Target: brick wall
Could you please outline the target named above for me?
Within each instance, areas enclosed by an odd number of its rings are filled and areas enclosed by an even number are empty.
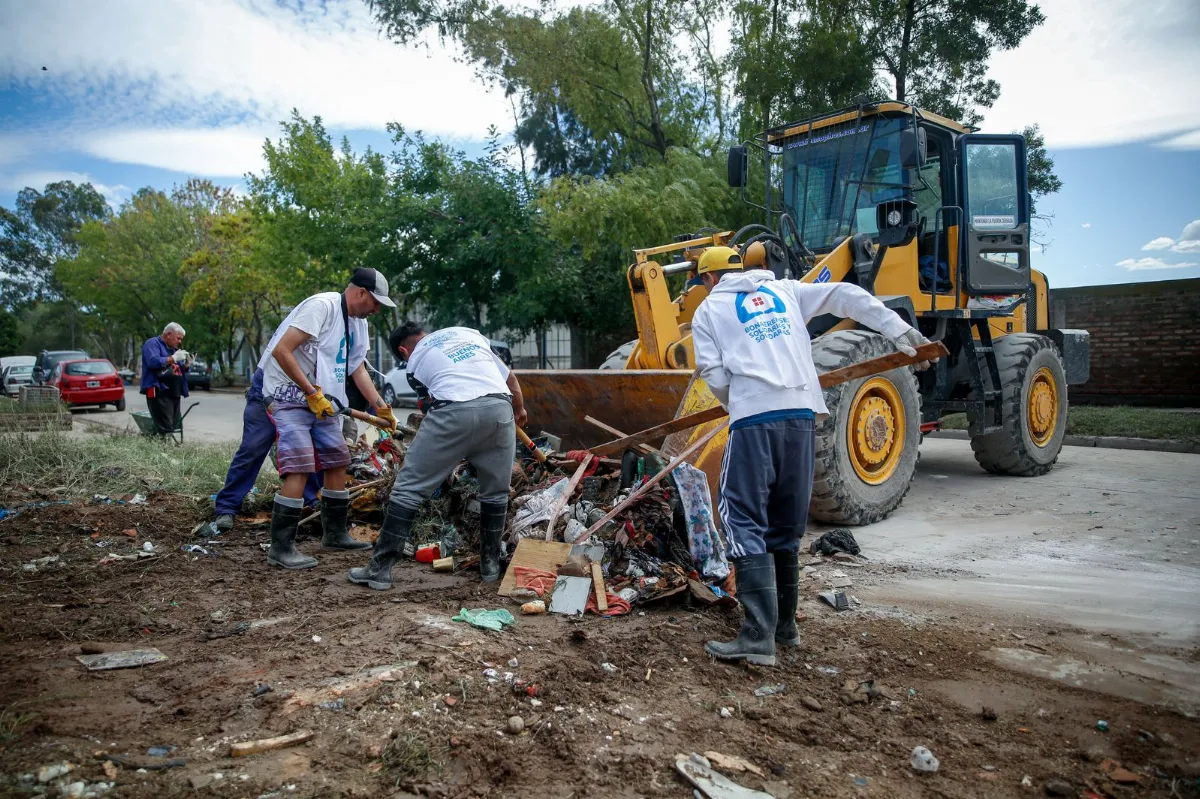
[[[1090,380],[1069,390],[1072,403],[1154,405],[1169,407],[1200,406],[1200,278],[1178,280],[1058,289],[1050,290],[1050,326],[1089,330],[1091,338]]]

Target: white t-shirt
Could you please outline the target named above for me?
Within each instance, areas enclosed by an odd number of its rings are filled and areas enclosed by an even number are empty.
[[[511,394],[506,383],[510,370],[491,349],[489,341],[476,330],[464,327],[451,327],[437,331],[424,337],[414,348],[407,365],[407,372],[428,389],[430,395],[437,400],[460,402],[491,394]]]
[[[349,317],[350,344],[347,370],[347,351],[340,293],[328,292],[311,296],[296,306],[275,331],[259,363],[264,372],[263,393],[268,402],[305,405],[304,391],[288,377],[274,357],[273,350],[288,328],[296,327],[310,337],[294,350],[295,357],[308,380],[328,397],[335,397],[344,404],[348,402],[346,391],[347,375],[352,373],[364,362],[368,347],[368,327],[365,319]]]

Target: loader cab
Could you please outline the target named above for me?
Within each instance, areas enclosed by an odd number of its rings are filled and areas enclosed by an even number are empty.
[[[1031,283],[1029,252],[1029,198],[1026,186],[1025,141],[1016,135],[980,135],[952,120],[897,102],[878,102],[859,106],[765,132],[756,144],[772,174],[774,190],[783,194],[766,203],[772,223],[795,251],[807,253],[812,266],[851,239],[854,261],[869,260],[889,216],[880,209],[912,206],[912,216],[903,218],[909,236],[884,236],[893,241],[914,242],[919,284],[912,290],[937,295],[1024,292]],[[749,163],[745,147],[741,155],[730,157],[730,184],[745,186],[745,170],[734,165]],[[858,273],[846,278],[874,291],[873,279],[861,265]]]

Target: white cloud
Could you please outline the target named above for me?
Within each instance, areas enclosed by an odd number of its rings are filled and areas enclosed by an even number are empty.
[[[379,130],[392,121],[438,136],[481,140],[488,125],[511,126],[509,107],[499,91],[489,91],[471,68],[435,42],[427,48],[401,47],[383,37],[362,0],[283,4],[267,0],[210,0],[206,2],[117,0],[101,4],[43,0],[35,3],[0,3],[0,80],[16,91],[32,92],[48,107],[70,105],[72,134],[86,150],[109,158],[191,172],[215,168],[206,174],[240,174],[248,162],[248,131],[271,130],[294,109],[307,116],[321,115],[329,128]],[[198,130],[216,126],[234,128],[228,135],[203,137]],[[24,131],[49,135],[61,128],[47,124],[44,131]]]
[[[1137,259],[1125,259],[1116,263],[1116,266],[1130,271],[1164,269],[1174,269],[1192,267],[1200,265],[1193,262],[1167,263],[1159,258],[1151,257],[1144,257]]]
[[[1164,236],[1153,239],[1142,247],[1142,251],[1155,251],[1168,250],[1179,253],[1200,253],[1200,220],[1195,220],[1184,227],[1178,240]]]
[[[247,172],[259,170],[263,166],[262,147],[267,131],[256,132],[242,128],[195,128],[191,129],[147,129],[106,132],[81,142],[84,149],[91,154],[115,162],[139,164],[208,176],[240,176]]]
[[[1200,47],[1195,46],[1200,25],[1200,4],[1192,0],[1040,0],[1047,21],[1031,33],[1019,48],[993,56],[989,76],[1001,83],[1001,96],[985,118],[985,130],[1003,132],[1039,122],[1050,147],[1085,147],[1174,136],[1172,147],[1200,148],[1200,82],[1184,76],[1200,74]]]
[[[1158,237],[1145,244],[1142,248],[1143,251],[1151,251],[1166,250],[1170,248],[1175,244],[1175,240],[1169,237]]]
[[[1186,225],[1180,235],[1180,240],[1200,240],[1200,219],[1197,219]]]
[[[1085,229],[1089,229],[1092,227],[1092,223],[1088,222],[1084,222],[1086,223],[1082,223],[1081,227]]]
[[[47,184],[63,181],[71,181],[77,184],[90,183],[106,200],[115,209],[125,200],[132,196],[132,190],[127,186],[119,184],[111,186],[94,180],[87,174],[71,171],[60,171],[46,170],[44,171],[32,171],[7,175],[0,175],[0,191],[16,193],[27,187],[42,191]]]
[[[1200,149],[1200,130],[1193,130],[1193,131],[1170,137],[1157,143],[1157,146],[1168,149],[1179,150],[1191,150]]]
[[[1192,239],[1185,239],[1178,242],[1171,248],[1173,252],[1184,253],[1195,253],[1200,252],[1200,240]]]

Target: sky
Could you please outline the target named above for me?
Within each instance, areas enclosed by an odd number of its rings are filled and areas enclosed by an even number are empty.
[[[245,172],[261,170],[261,146],[293,108],[307,116],[320,115],[335,138],[346,134],[355,148],[388,146],[384,125],[393,121],[477,153],[489,126],[512,130],[511,104],[436,40],[401,48],[381,35],[361,0],[106,0],[102,3],[67,0],[0,0],[0,204],[11,207],[19,189],[63,179],[91,181],[115,206],[143,185],[166,189],[195,175],[238,187]],[[1001,98],[984,114],[983,131],[1007,132],[1040,123],[1065,188],[1040,202],[1038,212],[1052,214],[1045,251],[1034,253],[1034,266],[1046,273],[1052,287],[1200,277],[1200,0],[1042,0],[1047,21],[1014,50],[993,55],[989,74],[1001,83]]]

